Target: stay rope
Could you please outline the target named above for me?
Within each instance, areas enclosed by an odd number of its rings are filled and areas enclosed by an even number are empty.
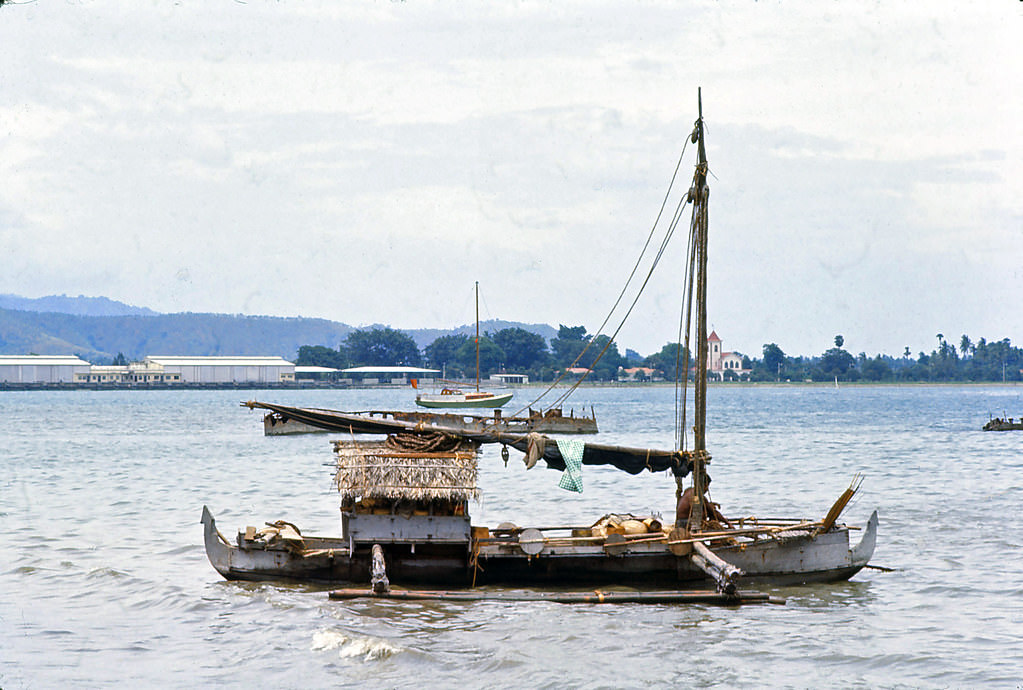
[[[574,368],[600,336],[623,300],[642,263],[670,199],[691,137],[687,135],[675,168],[659,210],[637,259],[617,299],[598,329],[576,358],[553,382],[528,404],[517,411],[513,416],[517,416],[542,400],[564,380],[570,369]],[[682,210],[689,201],[688,196],[683,196],[676,207],[671,221],[663,239],[643,282],[624,316],[611,336],[586,372],[571,386],[553,402],[548,406],[553,408],[562,403],[579,387],[607,351],[626,322],[648,282],[676,228]]]

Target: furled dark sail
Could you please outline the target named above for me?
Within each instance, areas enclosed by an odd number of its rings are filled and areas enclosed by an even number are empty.
[[[524,453],[529,453],[530,443],[543,448],[539,456],[550,468],[565,471],[565,463],[556,440],[539,434],[515,434],[497,431],[468,432],[433,424],[427,428],[416,422],[377,418],[364,415],[312,408],[301,408],[251,401],[241,404],[251,409],[260,408],[274,412],[286,418],[321,428],[356,434],[434,433],[439,432],[483,444],[500,444],[512,447]],[[678,451],[638,448],[592,443],[586,443],[582,458],[583,465],[609,465],[635,475],[645,470],[656,472],[670,470],[678,477],[684,477],[691,471],[687,454]]]
[[[685,477],[690,471],[689,461],[683,453],[675,451],[628,447],[591,443],[586,443],[582,458],[583,465],[610,465],[632,474],[637,474],[645,470],[653,472],[672,470],[677,477]],[[548,438],[541,457],[550,468],[565,471],[565,462],[557,443]],[[521,437],[511,441],[499,439],[493,441],[506,444],[526,453],[529,445],[529,437]]]
[[[375,418],[357,413],[348,413],[331,410],[312,408],[301,408],[254,401],[250,401],[241,404],[250,409],[260,408],[276,413],[284,419],[300,422],[322,429],[357,434],[386,434],[414,430],[416,423],[390,419]]]

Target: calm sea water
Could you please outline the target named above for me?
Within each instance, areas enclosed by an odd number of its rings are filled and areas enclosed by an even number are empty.
[[[1023,432],[986,433],[979,430],[990,414],[1023,416],[1023,387],[711,387],[709,406],[714,497],[728,513],[820,518],[858,472],[866,479],[843,519],[862,525],[875,507],[881,514],[880,534],[873,562],[896,572],[864,571],[846,584],[771,589],[789,603],[740,607],[468,603],[331,602],[323,588],[226,582],[210,567],[202,547],[201,508],[208,503],[224,533],[283,517],[308,533],[339,533],[329,435],[264,438],[260,415],[238,406],[246,398],[339,409],[411,408],[412,391],[0,392],[0,545],[0,689],[69,687],[474,687],[1021,687],[1023,683],[1023,560],[1019,520],[1023,495]],[[674,486],[670,477],[586,467],[581,496],[557,489],[558,473],[538,467],[526,472],[517,452],[505,468],[497,448],[489,448],[481,461],[482,504],[473,507],[474,523],[591,522],[610,511],[673,513]],[[593,388],[576,391],[572,403],[596,410],[603,442],[672,447],[674,392],[669,388]]]

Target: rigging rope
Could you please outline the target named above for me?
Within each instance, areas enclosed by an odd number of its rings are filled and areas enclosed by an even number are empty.
[[[677,449],[684,450],[686,442],[685,427],[689,363],[691,354],[690,347],[690,340],[692,309],[692,296],[694,281],[696,242],[694,227],[691,223],[686,255],[689,271],[684,274],[684,284],[676,351],[675,393],[676,407],[675,433]]]
[[[708,170],[705,160],[700,160],[697,164],[692,187],[687,195],[694,205],[690,227],[687,272],[685,283],[678,341],[681,351],[676,358],[676,387],[675,391],[676,403],[676,447],[684,453],[687,438],[685,429],[688,385],[689,363],[692,352],[690,348],[692,328],[693,302],[693,292],[696,280],[696,272],[697,256],[701,243],[705,243],[707,218],[705,184],[705,180]],[[705,125],[701,117],[695,122],[691,140],[697,142]],[[707,371],[700,372],[694,371],[694,384],[697,376],[707,376]],[[696,188],[702,175],[704,181],[701,189]],[[706,249],[704,245],[702,249],[705,261]],[[697,347],[703,347],[706,343],[696,343]],[[683,344],[682,331],[685,335]]]
[[[594,365],[604,355],[627,321],[649,281],[671,239],[677,226],[678,220],[681,216],[681,211],[689,201],[683,198],[679,203],[670,225],[643,282],[624,316],[619,324],[595,360]],[[555,405],[560,404],[585,380],[592,368],[586,372],[563,394],[555,401]]]
[[[569,367],[532,401],[517,411],[511,416],[517,416],[540,401],[558,385],[568,375],[568,370],[576,365],[600,335],[621,303],[641,264],[671,196],[691,136],[686,136],[681,152],[660,208],[641,251],[621,292],[597,331]],[[648,281],[652,272],[675,228],[678,221],[679,211],[688,201],[688,197],[683,197],[676,209],[673,219],[652,266],[630,307],[617,328],[602,350],[594,360],[590,368],[600,360],[626,321]],[[581,384],[588,374],[587,372],[549,407],[555,407],[566,399]]]

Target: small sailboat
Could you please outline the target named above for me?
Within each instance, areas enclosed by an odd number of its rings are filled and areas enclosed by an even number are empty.
[[[510,401],[514,392],[496,393],[480,390],[479,339],[479,295],[478,280],[475,284],[476,300],[476,334],[475,338],[476,354],[476,367],[475,390],[466,392],[459,388],[444,387],[439,393],[431,394],[419,394],[416,398],[416,404],[422,407],[431,408],[496,408],[501,407]]]

